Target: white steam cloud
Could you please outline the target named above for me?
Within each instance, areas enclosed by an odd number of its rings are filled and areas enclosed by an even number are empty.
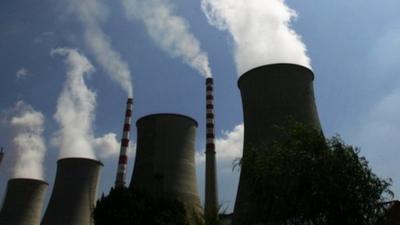
[[[130,98],[133,94],[131,78],[131,73],[128,64],[124,61],[119,53],[113,48],[108,36],[103,32],[100,25],[107,17],[107,8],[98,0],[66,0],[70,10],[77,16],[84,26],[84,35],[85,43],[94,55],[97,61],[107,73],[110,78],[118,83],[122,89],[126,92]]]
[[[16,105],[14,110],[16,115],[11,118],[9,122],[11,128],[13,132],[12,139],[12,144],[16,154],[16,161],[12,173],[12,178],[26,178],[44,180],[43,163],[44,157],[46,152],[46,148],[43,137],[42,137],[44,121],[45,120],[43,114],[35,110],[29,105],[19,100]]]
[[[96,98],[96,94],[85,85],[84,77],[94,71],[94,68],[87,58],[79,53],[77,50],[65,48],[51,49],[51,55],[60,55],[66,57],[65,62],[68,68],[65,84],[57,103],[57,110],[54,116],[60,127],[60,129],[56,137],[55,142],[60,147],[60,158],[79,157],[95,159],[94,151],[91,143],[93,138],[92,124],[95,118],[94,113]]]
[[[78,157],[95,159],[97,154],[102,159],[110,157],[118,154],[120,145],[114,133],[108,133],[101,137],[95,138],[93,131],[93,123],[95,119],[96,94],[86,86],[84,78],[93,72],[94,68],[90,62],[85,56],[80,54],[77,50],[66,48],[60,48],[51,50],[51,55],[59,55],[67,57],[65,61],[68,68],[66,80],[64,87],[59,97],[57,105],[57,110],[54,116],[60,127],[59,131],[53,140],[53,143],[60,148],[60,158]]]
[[[123,0],[123,5],[126,11],[127,17],[130,19],[139,19],[143,21],[150,37],[165,51],[173,57],[180,57],[184,62],[192,67],[205,77],[211,77],[212,75],[207,54],[201,49],[200,44],[194,35],[190,32],[188,23],[185,19],[174,14],[173,4],[167,0]]]
[[[291,9],[286,5],[284,0],[202,0],[201,4],[203,11],[207,17],[210,24],[221,30],[228,30],[233,38],[234,44],[235,59],[237,66],[237,71],[239,75],[244,73],[253,68],[267,64],[280,63],[292,63],[301,65],[310,68],[310,60],[306,53],[306,47],[302,41],[300,36],[291,28],[291,22],[297,15],[295,11]]]

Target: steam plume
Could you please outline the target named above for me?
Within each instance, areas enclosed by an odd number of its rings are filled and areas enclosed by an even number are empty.
[[[89,89],[85,84],[84,77],[90,74],[94,69],[92,65],[86,57],[80,54],[77,50],[65,48],[58,48],[51,51],[51,55],[60,55],[66,57],[65,62],[68,65],[66,81],[64,87],[58,100],[56,113],[54,117],[60,126],[60,129],[55,140],[60,149],[60,158],[77,157],[90,158],[94,159],[95,155],[91,144],[93,137],[92,124],[94,120],[94,112],[96,100],[96,96],[94,92]]]
[[[184,62],[192,67],[205,77],[211,77],[212,75],[209,65],[208,57],[206,53],[202,51],[199,41],[196,38],[189,30],[189,26],[186,20],[174,14],[173,6],[172,3],[167,0],[123,0],[123,3],[128,19],[138,19],[142,20],[150,36],[161,48],[172,56],[182,58]]]
[[[238,74],[242,74],[253,68],[267,64],[280,63],[290,63],[299,64],[310,68],[310,60],[306,53],[306,48],[299,35],[291,28],[290,23],[297,15],[295,11],[291,9],[286,5],[284,0],[202,0],[201,4],[203,11],[208,19],[209,23],[221,30],[228,30],[232,36],[234,43],[235,60],[237,65],[237,70]]]
[[[107,158],[119,154],[119,145],[115,133],[109,133],[101,137],[95,137],[93,133],[93,123],[95,119],[96,94],[86,86],[84,78],[95,70],[87,58],[74,49],[64,48],[58,48],[51,51],[51,55],[59,55],[67,57],[65,61],[68,67],[67,78],[62,92],[58,99],[57,110],[55,117],[60,126],[60,130],[57,134],[53,141],[55,145],[59,146],[60,150],[60,158],[79,157],[95,159],[97,154],[102,158]]]
[[[116,81],[127,94],[129,98],[133,95],[131,79],[131,73],[128,64],[124,61],[119,53],[113,48],[108,36],[103,32],[100,25],[107,17],[107,8],[98,0],[66,0],[67,4],[69,5],[69,9],[79,18],[84,27],[84,35],[85,43],[94,55],[96,60],[108,74],[112,80]]]
[[[12,144],[16,153],[16,161],[12,173],[12,178],[27,178],[43,180],[44,176],[43,169],[43,162],[46,149],[42,136],[43,130],[44,118],[43,114],[35,110],[29,105],[21,101],[16,103],[15,109],[16,115],[10,119],[10,125],[13,131]]]

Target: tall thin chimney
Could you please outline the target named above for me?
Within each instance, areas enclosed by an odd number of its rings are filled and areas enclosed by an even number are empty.
[[[4,149],[5,148],[1,147],[0,154],[0,165],[1,165],[4,155]]]
[[[215,218],[218,214],[218,193],[217,182],[216,165],[215,136],[214,113],[214,106],[213,83],[213,78],[206,78],[206,111],[207,109],[206,118],[206,150],[205,185],[205,212],[206,218]]]
[[[121,141],[120,153],[117,171],[117,175],[115,183],[115,187],[123,187],[125,186],[126,174],[127,170],[128,154],[127,156],[130,141],[129,138],[130,137],[131,121],[133,105],[133,100],[132,98],[128,98],[123,129],[123,135]]]

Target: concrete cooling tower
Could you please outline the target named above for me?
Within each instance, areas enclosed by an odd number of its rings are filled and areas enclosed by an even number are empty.
[[[132,190],[138,189],[144,190],[153,195],[159,195],[170,198],[179,200],[189,207],[196,211],[201,209],[200,201],[197,189],[195,166],[195,143],[196,129],[198,125],[194,119],[186,116],[174,114],[156,114],[143,117],[137,121],[137,150],[134,169],[130,186]]]
[[[43,204],[45,193],[47,189],[48,185],[46,182],[40,180],[28,179],[10,179],[8,183],[6,194],[0,214],[0,225],[39,225]]]
[[[287,123],[289,118],[315,127],[320,129],[320,124],[316,107],[314,95],[313,84],[314,76],[312,71],[302,66],[291,64],[272,64],[253,69],[242,75],[238,82],[238,85],[241,92],[244,116],[244,148],[243,157],[246,158],[246,148],[269,145],[273,140],[279,140],[282,136],[282,131],[276,130],[276,126],[283,126]],[[248,190],[249,184],[246,179],[246,168],[242,166],[234,213],[234,224],[246,224],[246,218],[248,218],[254,206],[248,196]]]
[[[100,171],[103,165],[103,164],[96,160],[81,158],[65,158],[58,161],[57,171],[54,186],[51,197],[42,221],[41,225],[93,225],[92,212],[96,202]]]

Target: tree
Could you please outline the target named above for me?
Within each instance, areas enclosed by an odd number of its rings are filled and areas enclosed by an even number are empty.
[[[384,216],[385,208],[382,203],[393,194],[389,189],[391,181],[379,178],[371,171],[365,158],[359,156],[359,149],[346,144],[337,136],[326,140],[321,131],[297,122],[291,121],[286,128],[279,128],[284,135],[281,141],[277,141],[267,146],[246,148],[246,156],[241,160],[240,164],[246,167],[250,189],[249,196],[256,206],[248,224],[257,223],[279,225],[374,225]]]
[[[133,191],[123,187],[112,189],[107,197],[103,195],[98,202],[93,214],[94,221],[95,225],[191,225],[186,208],[181,202],[160,197],[155,197],[148,194],[144,191],[137,190]]]

